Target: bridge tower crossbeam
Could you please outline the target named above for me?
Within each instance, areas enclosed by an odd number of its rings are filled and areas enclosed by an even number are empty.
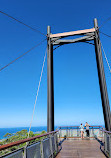
[[[105,126],[106,130],[110,131],[111,129],[111,124],[110,117],[111,119],[110,113],[110,109],[108,95],[106,83],[104,69],[103,61],[102,57],[101,44],[99,34],[99,29],[97,21],[97,19],[94,19],[94,28],[82,30],[69,32],[53,34],[51,34],[51,29],[49,25],[47,28],[47,131],[50,132],[50,131],[54,131],[54,88],[53,69],[53,46],[57,45],[58,47],[62,45],[67,44],[81,42],[86,42],[94,40],[95,50],[96,55],[96,59],[98,74],[100,89],[102,103]],[[82,37],[71,39],[63,39],[63,38],[71,36],[83,35]]]

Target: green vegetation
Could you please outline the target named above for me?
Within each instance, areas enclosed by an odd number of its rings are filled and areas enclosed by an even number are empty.
[[[5,139],[4,140],[0,142],[0,145],[2,145],[17,141],[24,139],[26,139],[28,135],[28,131],[24,129],[20,131],[19,131],[12,135],[11,133],[6,133],[4,136]],[[11,147],[11,148],[0,151],[0,156],[4,155],[5,154],[9,153],[20,148],[24,148],[22,147],[26,146],[26,143],[22,143],[24,144],[21,144],[17,146]],[[38,134],[34,134],[31,130],[30,133],[29,137],[33,137],[39,135],[47,133],[45,132],[47,131],[42,131],[42,132]],[[43,136],[42,138],[38,138],[29,142],[29,144],[33,143],[34,142],[41,141],[39,140],[43,139]]]

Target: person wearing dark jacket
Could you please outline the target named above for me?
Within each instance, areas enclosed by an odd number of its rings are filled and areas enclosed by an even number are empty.
[[[86,132],[88,138],[89,136],[89,129],[90,125],[86,122],[85,126],[86,128]]]

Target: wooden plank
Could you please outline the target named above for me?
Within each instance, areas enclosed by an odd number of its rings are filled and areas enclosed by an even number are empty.
[[[105,157],[101,150],[100,149],[100,145],[98,141],[96,140],[76,140],[68,139],[70,140],[65,140],[62,145],[62,149],[59,154],[58,154],[56,158],[105,158]]]
[[[79,35],[87,33],[95,32],[95,28],[90,28],[92,29],[79,30],[77,31],[67,32],[54,34],[50,34],[50,38],[59,37],[64,37],[76,35]]]

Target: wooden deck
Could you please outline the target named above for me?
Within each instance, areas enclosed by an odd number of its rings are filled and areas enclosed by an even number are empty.
[[[70,140],[65,140],[62,144],[62,149],[59,154],[58,154],[56,158],[105,158],[105,156],[101,151],[100,149],[100,145],[98,141],[96,140],[72,140],[68,139]]]

